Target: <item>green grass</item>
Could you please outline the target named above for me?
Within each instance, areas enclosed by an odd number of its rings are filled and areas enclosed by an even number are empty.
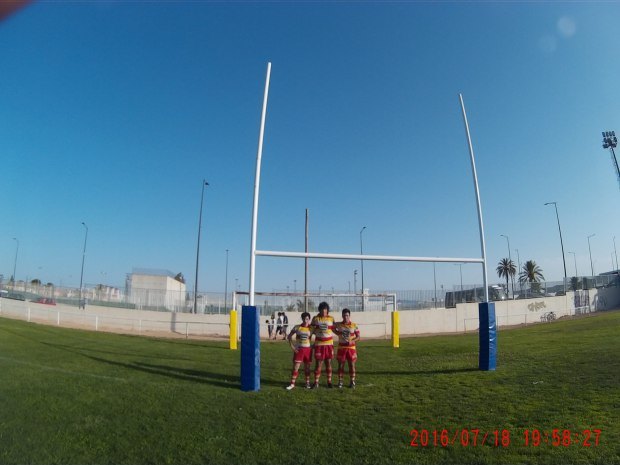
[[[285,343],[262,344],[262,391],[248,394],[239,390],[239,352],[229,351],[225,343],[152,339],[63,329],[0,318],[0,464],[193,464],[216,463],[250,464],[445,463],[479,463],[620,464],[620,312],[610,312],[585,318],[499,332],[498,371],[492,372],[477,371],[478,335],[445,336],[403,339],[400,349],[392,349],[387,341],[363,341],[359,349],[357,390],[283,390],[290,377],[291,351]],[[586,429],[601,429],[598,447],[524,446],[523,429],[582,431]],[[460,445],[411,447],[411,429],[450,430],[450,442],[455,431],[476,428],[481,431],[477,447]],[[512,441],[508,447],[480,445],[484,432],[509,429]]]

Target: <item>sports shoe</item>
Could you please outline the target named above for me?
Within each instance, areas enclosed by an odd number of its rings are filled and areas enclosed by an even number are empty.
[[[289,390],[289,391],[295,388],[295,384],[291,384],[285,388],[287,389],[285,390]]]
[[[333,389],[333,386],[331,382],[327,383],[327,388],[331,389],[332,387]]]
[[[356,387],[356,385],[355,381],[351,381],[350,385],[348,386],[353,389],[357,388]]]
[[[305,385],[306,390],[307,389],[311,389],[312,387],[310,383],[308,381]]]
[[[314,389],[318,389],[319,387],[319,383],[315,383],[317,382],[314,383],[312,388]]]
[[[340,389],[344,388],[343,387],[343,383],[341,382],[339,382],[338,387]]]

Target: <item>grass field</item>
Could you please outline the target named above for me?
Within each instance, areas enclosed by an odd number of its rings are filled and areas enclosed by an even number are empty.
[[[56,328],[0,318],[0,464],[247,464],[458,463],[620,464],[620,311],[500,332],[497,372],[477,371],[477,334],[403,339],[400,349],[392,349],[386,341],[363,341],[359,346],[358,389],[284,390],[290,376],[291,352],[284,342],[262,344],[262,391],[248,394],[239,390],[239,353],[228,350],[225,343],[151,339]],[[553,446],[553,429],[572,431],[574,444]],[[541,444],[525,446],[525,429],[541,431]],[[584,437],[574,435],[585,430],[601,430],[596,447],[594,433],[590,439],[591,448],[583,446]],[[413,429],[430,431],[429,445],[423,446],[424,437],[410,435]],[[509,444],[501,445],[502,430],[510,432]],[[445,439],[449,437],[447,448],[441,445],[443,429]],[[473,429],[479,429],[475,447]],[[415,438],[419,447],[409,445]]]

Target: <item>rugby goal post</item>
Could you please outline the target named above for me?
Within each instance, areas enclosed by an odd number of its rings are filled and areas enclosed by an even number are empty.
[[[267,62],[267,67],[258,141],[255,176],[251,232],[250,270],[249,277],[249,305],[243,306],[242,312],[241,383],[241,389],[245,391],[256,391],[260,389],[260,330],[259,313],[255,303],[255,274],[256,256],[270,256],[274,257],[359,260],[429,262],[482,263],[483,287],[486,300],[479,305],[480,328],[479,337],[480,348],[479,353],[479,370],[494,370],[496,365],[496,327],[494,302],[489,302],[487,282],[487,274],[486,251],[482,213],[474,155],[466,112],[461,93],[459,97],[465,127],[475,192],[478,218],[481,252],[481,258],[456,258],[367,255],[361,254],[345,254],[273,251],[260,251],[256,249],[261,166],[264,135],[271,69],[271,62]]]

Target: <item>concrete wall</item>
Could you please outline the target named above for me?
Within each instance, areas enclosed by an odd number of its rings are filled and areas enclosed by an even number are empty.
[[[102,331],[174,337],[218,337],[227,338],[229,333],[229,318],[228,314],[214,315],[162,312],[103,307],[88,305],[86,311],[65,305],[52,306],[0,298],[0,316],[22,319],[40,323]],[[620,287],[592,289],[586,294],[569,292],[564,296],[495,302],[498,327],[515,325],[540,323],[543,315],[553,310],[557,318],[590,312],[620,308]],[[400,311],[400,335],[414,335],[476,331],[478,327],[478,303],[458,304],[456,308]],[[362,337],[389,338],[391,334],[391,312],[352,312],[352,319],[360,328]],[[300,323],[300,313],[287,313],[289,320],[288,332],[296,324]],[[267,317],[263,316],[260,321],[261,337],[267,338]],[[334,311],[332,315],[340,321],[340,311]],[[238,311],[239,335],[242,313]]]
[[[131,303],[134,303],[139,309],[143,307],[164,307],[170,310],[179,311],[185,308],[185,304],[186,285],[168,276],[156,275],[131,274]]]

